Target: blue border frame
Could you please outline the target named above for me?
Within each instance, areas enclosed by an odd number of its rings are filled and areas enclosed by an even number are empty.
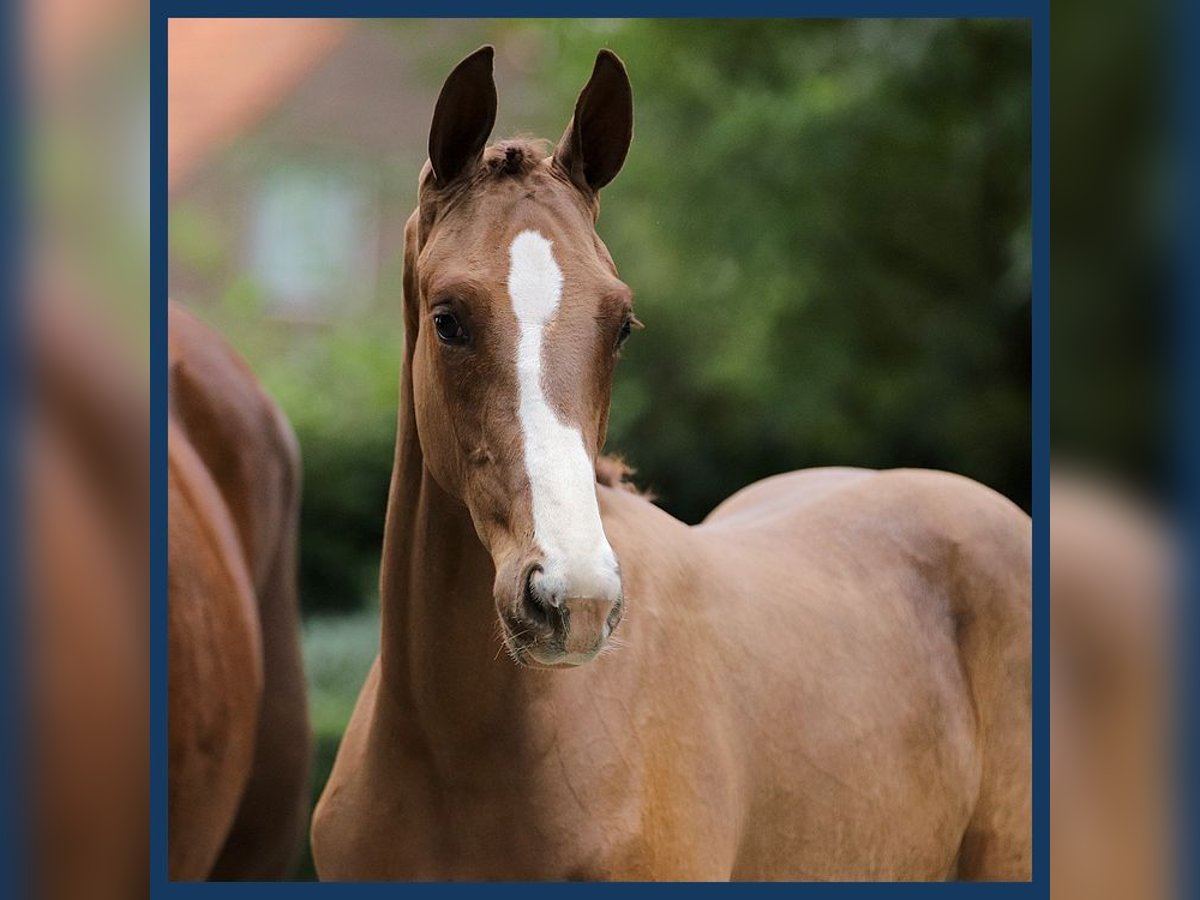
[[[1,665],[0,712],[7,724],[27,721],[26,643],[20,639],[27,625],[26,607],[19,600],[26,595],[24,577],[24,508],[21,428],[24,402],[25,348],[22,336],[26,290],[26,247],[23,227],[27,214],[25,186],[26,144],[18,136],[0,143],[0,207],[8,214],[2,230],[3,248],[0,264],[6,284],[5,302],[0,303],[0,443],[0,497],[7,499],[0,528],[0,571],[7,580],[8,595],[0,597],[0,630],[8,640]],[[15,896],[29,892],[28,854],[29,849],[27,780],[22,777],[28,763],[28,743],[19,739],[26,731],[18,725],[0,744],[0,788],[7,802],[0,819],[0,885],[8,885]],[[28,58],[19,38],[26,24],[23,4],[9,3],[0,14],[0,103],[5,121],[13,124],[10,135],[25,136],[26,112],[24,75]]]
[[[151,514],[149,519],[151,544],[150,681],[151,724],[150,733],[150,884],[153,897],[170,890],[167,875],[167,719],[168,715],[167,674],[167,594],[168,521],[167,480],[167,307],[168,285],[167,252],[168,179],[167,160],[167,16],[162,14],[163,3],[152,2],[150,30],[150,80],[151,126],[150,169],[151,188],[150,291]]]
[[[1181,184],[1177,235],[1171,248],[1175,265],[1172,286],[1180,296],[1170,305],[1166,345],[1173,355],[1166,381],[1176,418],[1169,423],[1169,462],[1179,530],[1180,584],[1175,612],[1178,629],[1173,648],[1177,662],[1172,687],[1179,736],[1171,773],[1177,785],[1177,808],[1173,811],[1175,871],[1171,873],[1185,890],[1200,883],[1200,858],[1186,850],[1200,831],[1200,782],[1194,766],[1200,755],[1200,715],[1195,698],[1188,696],[1188,687],[1196,683],[1200,667],[1194,655],[1195,637],[1200,630],[1200,488],[1200,420],[1194,413],[1200,408],[1200,355],[1196,349],[1200,331],[1200,255],[1196,251],[1200,226],[1200,179],[1195,162],[1200,156],[1200,60],[1195,53],[1195,42],[1200,36],[1200,4],[1179,3],[1175,11],[1174,34],[1167,47],[1174,57],[1164,71],[1169,83],[1169,124],[1177,130],[1178,144],[1174,172]]]
[[[991,884],[951,883],[941,886],[917,883],[679,885],[530,884],[316,884],[312,883],[204,884],[174,883],[167,880],[166,681],[167,526],[166,473],[167,213],[167,20],[172,17],[295,17],[320,18],[433,17],[523,18],[561,16],[564,4],[542,0],[518,0],[497,5],[477,1],[400,3],[383,0],[310,0],[288,3],[281,0],[151,0],[151,227],[152,573],[151,890],[155,897],[290,897],[317,891],[323,896],[441,896],[465,893],[527,898],[532,893],[569,890],[576,896],[610,890],[778,892],[797,890],[819,896],[927,896],[927,891],[1024,898],[1049,897],[1049,709],[1048,705],[1049,451],[1049,1],[1043,0],[822,0],[788,3],[759,1],[686,3],[655,0],[646,2],[582,0],[571,5],[571,17],[618,17],[989,18],[1029,19],[1032,27],[1032,197],[1033,219],[1032,424],[1034,643],[1034,876],[1032,882]]]

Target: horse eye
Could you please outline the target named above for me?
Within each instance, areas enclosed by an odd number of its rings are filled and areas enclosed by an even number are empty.
[[[633,327],[633,321],[627,318],[622,325],[616,341],[615,349],[620,350],[630,335]]]
[[[434,314],[433,318],[435,330],[438,338],[443,344],[458,345],[466,344],[468,338],[468,334],[455,315],[449,312],[439,312]]]

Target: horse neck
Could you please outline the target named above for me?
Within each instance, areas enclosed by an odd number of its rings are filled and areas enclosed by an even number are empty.
[[[418,729],[426,741],[444,746],[447,754],[467,753],[485,738],[494,739],[498,728],[511,728],[521,717],[521,675],[529,676],[502,655],[493,600],[494,565],[478,537],[466,508],[440,488],[427,470],[417,435],[409,365],[406,361],[402,378],[396,453],[389,494],[381,572],[381,700],[400,713],[405,723]]]

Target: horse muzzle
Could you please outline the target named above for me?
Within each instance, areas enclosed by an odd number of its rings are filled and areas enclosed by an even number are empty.
[[[610,572],[594,573],[587,579],[572,579],[547,568],[541,563],[532,563],[524,570],[518,598],[501,617],[504,625],[504,639],[515,659],[522,664],[549,667],[567,667],[580,665],[594,659],[607,645],[622,616],[624,604],[620,576],[614,565]]]

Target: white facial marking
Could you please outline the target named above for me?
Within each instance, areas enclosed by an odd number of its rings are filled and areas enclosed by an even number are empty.
[[[561,301],[563,277],[553,255],[551,242],[535,231],[526,230],[517,235],[510,248],[509,293],[519,328],[516,364],[519,390],[519,417],[523,433],[525,462],[531,490],[535,539],[544,553],[542,585],[561,599],[576,597],[615,599],[620,590],[616,558],[604,534],[597,503],[594,470],[579,430],[562,422],[547,401],[542,388],[542,350],[545,328],[554,316]]]

